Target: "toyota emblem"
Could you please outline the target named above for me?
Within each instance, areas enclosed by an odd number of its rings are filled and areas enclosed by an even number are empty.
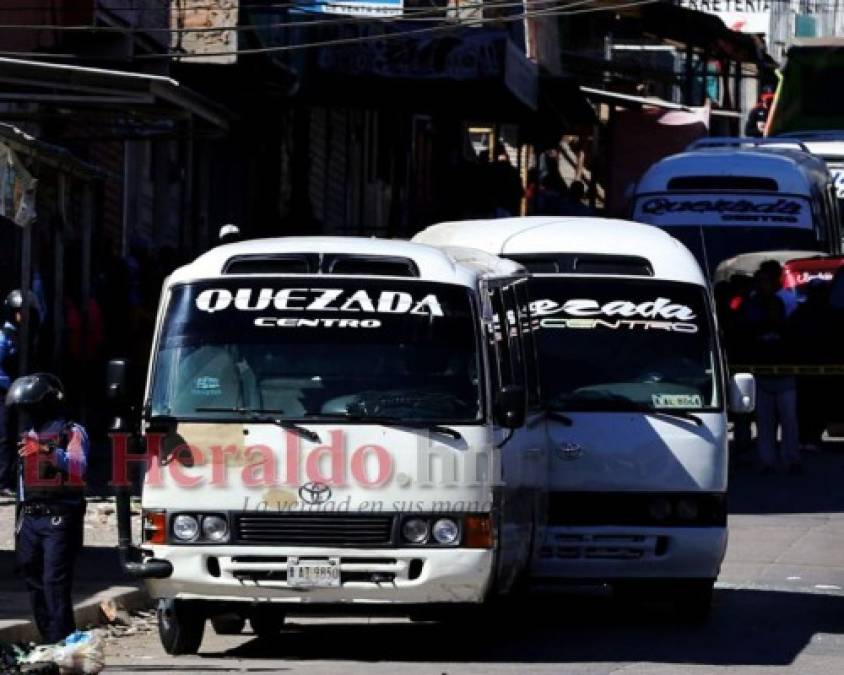
[[[331,488],[325,483],[311,481],[302,485],[298,491],[299,496],[305,503],[313,505],[325,504],[332,496]]]
[[[582,445],[572,442],[562,442],[557,450],[561,459],[568,460],[576,460],[583,456],[585,449]]]

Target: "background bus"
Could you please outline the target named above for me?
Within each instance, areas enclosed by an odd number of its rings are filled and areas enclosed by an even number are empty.
[[[651,167],[636,186],[631,215],[635,221],[658,226],[680,240],[690,249],[709,276],[721,261],[748,252],[775,250],[815,251],[832,254],[839,253],[841,245],[838,206],[833,181],[823,161],[803,151],[778,147],[741,147],[741,139],[736,140],[737,147],[724,146],[697,148],[666,158]]]

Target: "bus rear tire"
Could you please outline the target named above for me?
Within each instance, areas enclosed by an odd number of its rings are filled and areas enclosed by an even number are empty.
[[[202,641],[206,618],[198,604],[187,601],[171,599],[164,599],[159,602],[157,610],[158,628],[161,644],[167,654],[172,655],[188,655],[197,653]]]

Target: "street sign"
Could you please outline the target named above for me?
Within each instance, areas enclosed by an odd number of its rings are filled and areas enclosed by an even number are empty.
[[[312,0],[298,3],[298,7],[300,11],[311,13],[316,12],[357,16],[400,16],[403,12],[403,0]]]
[[[720,18],[728,29],[740,32],[754,34],[761,34],[767,40],[770,28],[771,6],[774,0],[676,0],[676,4],[686,8],[710,14]]]

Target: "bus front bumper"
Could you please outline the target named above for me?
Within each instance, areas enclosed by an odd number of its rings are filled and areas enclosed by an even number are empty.
[[[267,601],[294,604],[374,603],[389,604],[480,603],[485,599],[492,580],[494,555],[491,549],[444,548],[357,549],[182,545],[151,547],[155,559],[166,561],[172,565],[172,573],[166,578],[146,578],[147,587],[152,597],[242,602]],[[291,556],[312,560],[339,558],[340,584],[333,587],[294,587],[287,583],[287,559]]]
[[[572,581],[584,580],[597,581],[610,581],[620,579],[716,579],[726,551],[728,532],[727,527],[615,527],[611,526],[573,527],[552,526],[548,528],[539,558],[532,564],[532,577],[539,582]]]

